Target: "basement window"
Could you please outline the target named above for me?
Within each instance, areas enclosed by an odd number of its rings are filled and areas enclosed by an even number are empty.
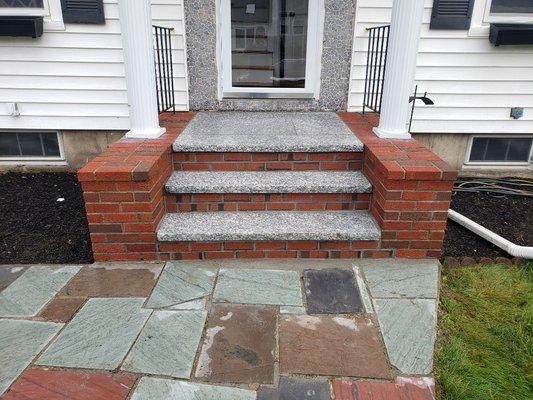
[[[472,137],[469,148],[467,163],[472,164],[507,164],[516,165],[529,164],[532,157],[533,138],[529,137],[496,137],[492,136],[481,137]]]
[[[0,160],[55,160],[59,161],[64,159],[62,145],[58,132],[50,131],[32,131],[4,132],[0,131]]]

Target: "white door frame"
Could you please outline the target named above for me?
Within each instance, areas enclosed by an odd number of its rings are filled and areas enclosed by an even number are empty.
[[[309,0],[308,23],[306,58],[305,88],[293,88],[233,87],[232,80],[232,55],[231,32],[231,0],[218,0],[218,21],[217,25],[219,38],[217,42],[219,46],[219,78],[220,94],[222,98],[318,98],[320,86],[321,59],[323,35],[324,17],[325,12],[324,5],[324,0]]]

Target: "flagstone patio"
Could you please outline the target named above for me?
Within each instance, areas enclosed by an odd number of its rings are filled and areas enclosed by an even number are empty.
[[[233,260],[156,263],[100,264],[89,266],[0,266],[0,395],[3,400],[71,399],[76,400],[241,400],[309,400],[434,399],[433,365],[439,269],[437,260]]]

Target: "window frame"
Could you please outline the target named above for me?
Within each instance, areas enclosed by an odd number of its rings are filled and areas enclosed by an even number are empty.
[[[533,136],[527,135],[493,135],[488,134],[486,135],[471,135],[468,142],[467,150],[465,154],[464,164],[468,166],[529,166],[532,164],[533,150]],[[470,161],[471,154],[473,143],[475,138],[483,138],[506,139],[530,139],[532,142],[528,159],[528,161]]]
[[[2,156],[0,153],[0,163],[7,162],[63,162],[66,160],[63,139],[61,132],[56,130],[33,130],[29,129],[21,130],[7,130],[1,130],[0,133],[13,133],[17,134],[22,133],[55,133],[58,140],[58,144],[60,155],[58,156],[53,156],[49,157],[45,156]]]
[[[20,7],[0,8],[0,16],[26,16],[30,17],[35,16],[43,16],[43,29],[46,31],[58,31],[65,30],[65,26],[63,21],[61,4],[61,0],[43,0],[43,8],[30,8]]]
[[[533,23],[533,13],[529,14],[505,14],[491,15],[490,9],[492,4],[492,0],[476,0],[474,3],[471,22],[471,26],[469,30],[468,35],[472,37],[488,37],[490,32],[490,23]]]
[[[309,0],[308,28],[307,37],[306,66],[306,82],[304,88],[243,87],[233,87],[232,70],[231,22],[231,11],[230,0],[217,0],[217,23],[218,33],[217,63],[219,67],[219,100],[244,98],[249,99],[276,99],[289,98],[318,99],[319,95],[321,74],[321,65],[324,17],[325,11],[324,0]]]

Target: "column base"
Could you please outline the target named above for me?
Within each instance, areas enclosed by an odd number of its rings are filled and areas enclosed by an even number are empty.
[[[127,132],[125,136],[126,138],[143,139],[156,139],[163,135],[166,131],[166,128],[158,127],[159,128],[151,129],[143,129],[131,130]]]
[[[379,128],[379,126],[373,128],[373,132],[380,138],[389,139],[400,139],[404,140],[412,138],[410,134],[407,130],[403,131],[387,131]]]

